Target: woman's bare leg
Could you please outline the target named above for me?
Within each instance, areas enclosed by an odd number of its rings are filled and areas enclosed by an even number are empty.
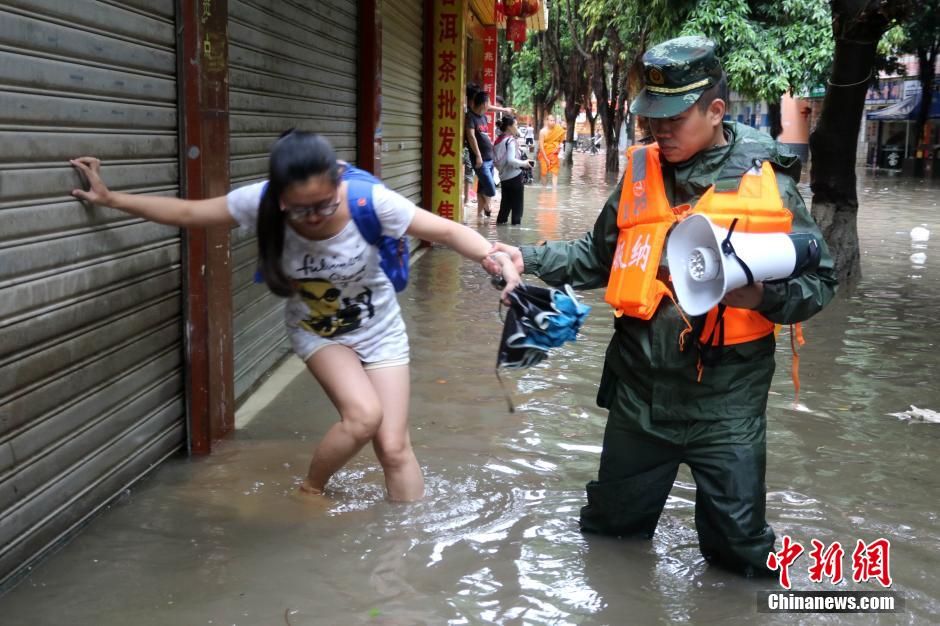
[[[412,448],[408,426],[408,418],[410,391],[410,371],[407,365],[375,369],[366,371],[380,400],[383,410],[383,420],[373,441],[373,447],[385,473],[386,486],[390,499],[394,501],[412,501],[421,499],[424,495],[424,483],[422,473]]]
[[[348,347],[334,344],[318,350],[307,362],[308,368],[319,382],[339,413],[340,421],[331,427],[316,447],[305,482],[302,489],[310,493],[321,493],[330,477],[341,468],[378,433],[383,417],[382,404],[356,353]]]

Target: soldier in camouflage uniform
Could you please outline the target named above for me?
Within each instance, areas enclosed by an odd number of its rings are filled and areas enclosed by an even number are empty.
[[[765,520],[766,406],[774,368],[775,334],[721,348],[717,364],[705,368],[700,383],[697,376],[698,350],[679,350],[679,335],[687,326],[671,301],[665,297],[649,321],[624,315],[615,319],[615,333],[609,345],[597,398],[599,405],[609,410],[598,477],[587,485],[587,505],[581,509],[581,530],[619,536],[652,536],[681,462],[689,465],[696,484],[695,522],[704,559],[747,575],[769,573],[765,560],[774,547],[774,533]],[[809,232],[824,241],[796,188],[800,169],[799,160],[767,135],[740,124],[723,121],[727,89],[724,74],[714,52],[714,43],[702,37],[681,37],[653,47],[643,57],[646,87],[631,105],[631,111],[646,118],[659,147],[663,181],[670,206],[695,203],[712,184],[719,190],[733,190],[756,159],[772,164],[782,202],[793,215],[792,232]],[[583,290],[607,285],[618,236],[617,214],[623,179],[601,211],[592,231],[576,241],[553,241],[540,246],[496,246],[512,256],[518,269],[554,285],[569,283]],[[819,312],[834,296],[836,284],[833,262],[824,243],[819,270],[783,282],[751,285],[727,293],[723,303],[730,307],[755,309],[774,324],[796,324]],[[664,250],[660,274],[667,270]]]

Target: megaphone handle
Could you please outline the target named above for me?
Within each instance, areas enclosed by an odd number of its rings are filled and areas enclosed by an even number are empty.
[[[724,345],[724,316],[727,306],[721,303],[717,305],[717,313],[714,324],[708,337],[703,341],[699,341],[700,358],[704,366],[712,366],[716,365],[720,362]],[[717,332],[717,344],[715,343],[716,339]]]
[[[739,218],[734,218],[731,224],[726,237],[721,246],[722,251],[726,256],[730,256],[738,262],[747,278],[747,285],[751,287],[754,283],[753,273],[745,262],[736,254],[731,238]]]

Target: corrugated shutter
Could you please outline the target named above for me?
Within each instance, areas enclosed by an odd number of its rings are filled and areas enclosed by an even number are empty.
[[[381,5],[382,35],[382,138],[381,174],[384,183],[416,203],[421,203],[422,175],[423,35],[423,9],[421,0],[385,0]]]
[[[309,3],[284,0],[231,0],[229,6],[229,82],[231,129],[231,178],[234,187],[266,177],[269,147],[286,128],[317,131],[329,139],[340,157],[354,163],[356,157],[357,45],[357,2],[336,0]],[[270,294],[265,286],[253,283],[257,260],[256,241],[235,229],[232,236],[235,385],[236,398],[243,395],[288,349],[283,326],[283,301]]]
[[[79,180],[66,159],[91,153],[103,159],[105,180],[116,190],[174,196],[179,188],[174,0],[124,0],[120,2],[20,0],[0,3],[0,307],[0,587],[21,566],[34,559],[186,440],[182,353],[180,230],[136,219],[116,210],[83,207],[67,195]]]

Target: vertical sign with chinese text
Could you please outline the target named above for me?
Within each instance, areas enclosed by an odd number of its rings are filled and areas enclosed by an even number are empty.
[[[464,120],[463,101],[465,21],[465,8],[462,0],[440,0],[434,3],[433,32],[433,133],[430,139],[433,143],[431,210],[439,216],[457,221],[461,220],[462,153]]]
[[[483,89],[490,94],[490,103],[495,105],[495,101],[497,82],[497,63],[498,41],[497,28],[493,26],[484,28],[484,46],[482,72],[483,70]],[[489,124],[489,131],[491,138],[495,139],[495,129],[496,113],[491,111],[486,114]]]

